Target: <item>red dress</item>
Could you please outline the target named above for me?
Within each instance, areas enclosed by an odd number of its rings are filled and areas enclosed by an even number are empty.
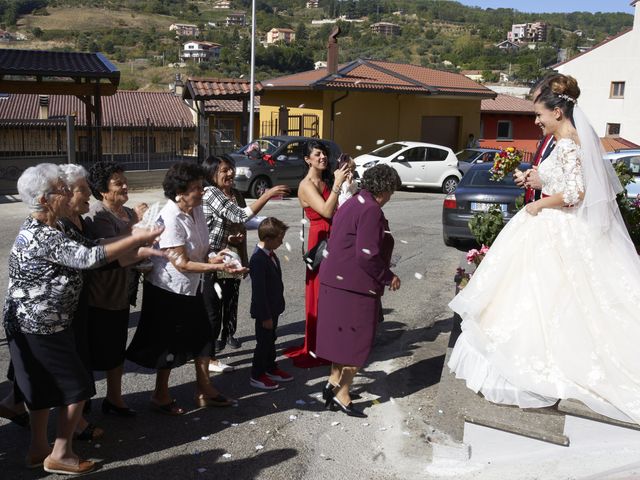
[[[318,276],[319,270],[313,271],[306,269],[305,290],[305,312],[306,316],[305,329],[305,340],[303,345],[285,349],[284,354],[292,359],[295,366],[301,368],[308,368],[330,364],[328,361],[312,356],[309,352],[315,352],[316,346],[316,340],[319,288],[320,284]],[[319,241],[328,239],[331,226],[330,220],[323,217],[310,207],[305,207],[304,212],[310,223],[307,244],[307,250],[312,249]],[[326,201],[330,194],[330,190],[325,184],[323,188],[322,197]]]

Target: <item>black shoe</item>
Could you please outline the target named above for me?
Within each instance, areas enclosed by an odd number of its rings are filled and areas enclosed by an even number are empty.
[[[128,407],[119,407],[113,404],[106,398],[102,401],[102,412],[105,414],[113,413],[118,416],[125,417],[135,417],[137,414],[137,412]]]
[[[221,352],[226,346],[226,341],[220,340],[216,340],[215,343],[215,352],[216,354]]]
[[[331,405],[331,401],[334,397],[334,385],[329,382],[327,382],[323,388],[322,393],[322,397],[325,401],[325,409],[330,407]]]
[[[338,410],[341,411],[349,416],[361,418],[367,418],[366,414],[360,410],[356,409],[353,404],[353,402],[351,402],[346,406],[341,403],[336,397],[332,397],[331,402],[332,406],[336,406]]]
[[[233,349],[238,349],[240,348],[242,344],[239,340],[232,336],[230,336],[227,341],[228,345]]]

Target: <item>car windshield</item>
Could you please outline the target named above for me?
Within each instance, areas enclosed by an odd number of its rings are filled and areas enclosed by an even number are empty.
[[[271,139],[261,138],[263,139],[258,139],[251,143],[246,145],[239,150],[238,153],[246,153],[249,148],[254,144],[257,144],[261,152],[265,154],[272,154],[281,146],[286,142],[278,139],[269,138]]]
[[[472,169],[465,174],[461,182],[461,186],[483,187],[492,188],[512,188],[516,187],[513,176],[509,174],[505,176],[505,178],[499,181],[495,181],[491,180],[491,173],[489,169]]]
[[[405,148],[405,145],[398,143],[394,143],[382,147],[373,151],[368,155],[379,157],[388,157],[396,153]]]
[[[471,162],[478,154],[478,152],[474,150],[470,150],[466,149],[456,153],[456,156],[459,162],[460,161],[467,162]]]

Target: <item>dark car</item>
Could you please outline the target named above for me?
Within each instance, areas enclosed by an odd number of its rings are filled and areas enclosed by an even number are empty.
[[[235,187],[242,192],[247,193],[256,199],[264,190],[274,185],[286,185],[295,190],[306,173],[307,167],[304,161],[304,152],[307,141],[319,141],[325,145],[329,154],[329,161],[332,172],[335,167],[341,152],[339,146],[332,141],[308,137],[294,136],[268,136],[260,138],[229,155],[234,159],[236,164]]]
[[[443,239],[446,246],[454,246],[460,240],[469,240],[474,238],[469,228],[468,222],[476,212],[486,211],[493,205],[500,205],[505,221],[510,220],[517,211],[516,200],[525,193],[522,189],[516,186],[512,175],[507,175],[502,181],[494,181],[490,179],[493,162],[488,163],[480,163],[473,165],[463,177],[454,193],[446,196],[443,205],[442,223],[443,227]],[[529,164],[522,163],[519,168],[523,170],[530,168]]]
[[[456,153],[456,156],[458,160],[458,167],[463,176],[471,167],[471,166],[477,163],[484,163],[489,162],[493,163],[495,155],[500,150],[489,148],[467,148]]]

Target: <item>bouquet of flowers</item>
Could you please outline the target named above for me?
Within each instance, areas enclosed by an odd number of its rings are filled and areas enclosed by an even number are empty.
[[[484,258],[486,254],[489,250],[489,247],[485,245],[482,245],[481,250],[473,249],[468,251],[466,257],[468,264],[475,264],[476,268],[481,262]],[[463,267],[459,267],[456,272],[454,279],[458,291],[464,288],[467,284],[471,278],[473,272],[467,272]]]
[[[480,250],[472,249],[467,252],[466,259],[469,264],[474,264],[478,266],[484,258],[486,254],[489,250],[489,247],[485,245],[482,245]]]
[[[521,163],[522,157],[521,153],[513,147],[509,147],[501,150],[495,154],[493,167],[490,169],[491,175],[491,181],[500,181],[506,177],[506,175],[513,173]]]

